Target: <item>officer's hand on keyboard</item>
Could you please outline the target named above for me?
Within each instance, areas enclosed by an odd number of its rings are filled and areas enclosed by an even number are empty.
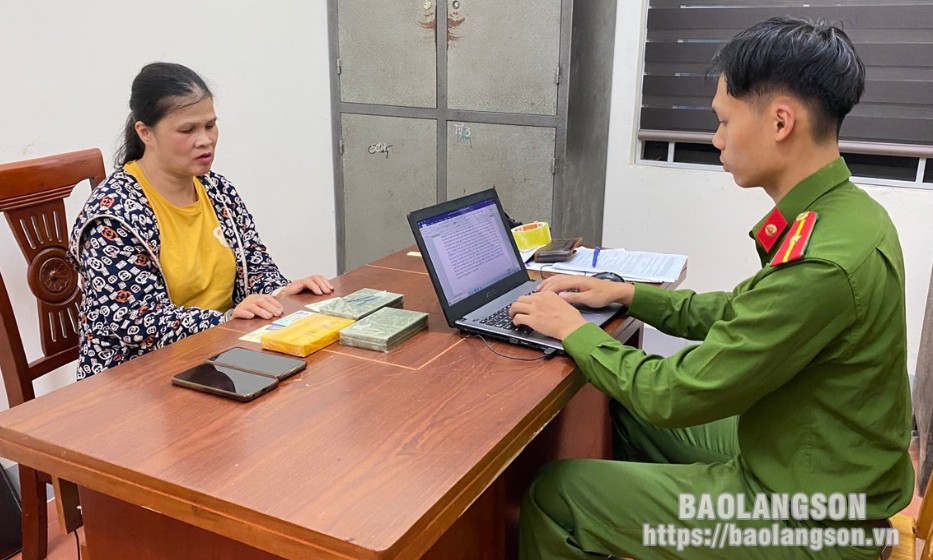
[[[568,302],[575,305],[581,304],[594,308],[601,308],[614,303],[621,303],[625,305],[631,305],[634,289],[632,284],[624,282],[612,282],[591,277],[564,275],[555,275],[544,280],[538,287],[538,292],[551,292],[559,294]]]
[[[530,334],[534,331],[530,327],[517,325],[514,324],[509,314],[509,306],[500,309],[479,322],[482,324],[514,331],[521,334]]]
[[[510,316],[515,324],[527,326],[542,334],[562,340],[571,333],[586,323],[579,311],[554,292],[546,291],[531,295],[519,297],[509,310]]]

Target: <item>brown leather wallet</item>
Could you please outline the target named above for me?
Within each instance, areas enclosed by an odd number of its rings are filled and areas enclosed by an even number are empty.
[[[583,242],[581,237],[566,239],[557,239],[553,240],[548,244],[540,248],[535,252],[533,257],[536,262],[548,263],[553,262],[560,262],[570,259],[578,246]]]

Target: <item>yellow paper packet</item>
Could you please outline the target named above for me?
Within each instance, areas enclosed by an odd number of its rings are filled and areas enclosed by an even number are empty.
[[[339,330],[353,324],[353,320],[324,315],[316,314],[306,317],[278,330],[263,335],[260,341],[262,348],[297,356],[304,357],[339,340]]]

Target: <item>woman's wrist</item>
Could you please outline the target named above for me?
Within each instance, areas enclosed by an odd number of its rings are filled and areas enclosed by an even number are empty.
[[[276,297],[277,297],[290,286],[294,283],[294,282],[286,280],[286,284],[282,285],[275,289],[270,293],[271,296]]]

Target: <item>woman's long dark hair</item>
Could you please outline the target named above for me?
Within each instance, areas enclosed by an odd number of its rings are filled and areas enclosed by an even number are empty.
[[[196,103],[207,97],[212,97],[210,90],[200,76],[190,69],[180,64],[157,62],[144,66],[133,81],[129,104],[130,112],[125,125],[123,145],[117,151],[114,162],[116,167],[121,168],[128,162],[140,159],[144,155],[145,146],[135,130],[135,123],[139,121],[150,127],[154,126],[171,111]]]

